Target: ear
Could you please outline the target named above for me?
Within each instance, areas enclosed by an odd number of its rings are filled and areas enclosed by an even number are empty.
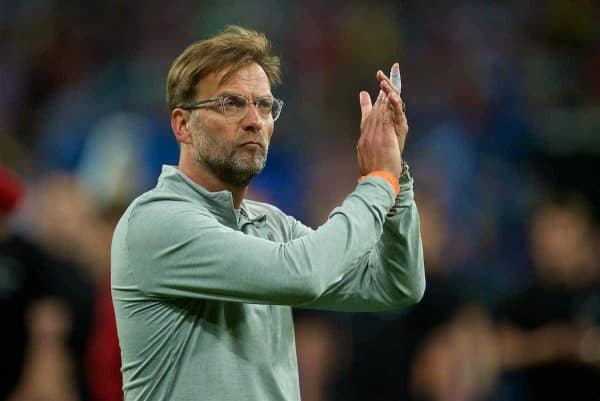
[[[174,134],[178,142],[182,144],[191,144],[192,142],[191,133],[189,129],[189,125],[191,116],[190,112],[186,110],[178,108],[175,108],[171,113],[171,127]]]

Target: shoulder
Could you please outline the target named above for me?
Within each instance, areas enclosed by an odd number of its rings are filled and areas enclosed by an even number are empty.
[[[134,234],[148,237],[169,231],[171,227],[177,226],[181,230],[196,223],[200,220],[214,220],[214,216],[208,211],[204,205],[185,196],[168,192],[155,188],[137,197],[128,207],[118,222],[113,236],[113,240],[120,238],[125,239],[130,237]]]
[[[129,221],[135,217],[143,217],[152,220],[160,220],[161,215],[171,219],[177,215],[184,214],[191,212],[201,216],[210,214],[204,204],[184,194],[179,194],[174,192],[161,190],[160,188],[155,188],[141,195],[133,201],[126,211],[123,217],[127,216]]]

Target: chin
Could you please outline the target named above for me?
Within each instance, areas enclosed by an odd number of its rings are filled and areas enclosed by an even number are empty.
[[[236,158],[235,163],[240,171],[249,172],[256,171],[256,174],[260,173],[264,167],[266,163],[266,156],[262,154],[256,155],[240,155],[241,157]]]
[[[261,164],[259,165],[251,166],[247,166],[247,167],[237,172],[241,176],[247,176],[253,178],[261,173],[265,165]]]
[[[224,175],[228,176],[227,180],[234,184],[238,186],[245,186],[249,184],[252,179],[256,176],[261,173],[265,165],[265,160],[261,158],[262,159],[253,159],[252,161],[242,160],[238,159],[230,169]]]

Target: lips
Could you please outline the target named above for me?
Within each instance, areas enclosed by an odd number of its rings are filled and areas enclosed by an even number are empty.
[[[261,148],[265,147],[262,144],[262,143],[255,141],[245,141],[247,142],[243,142],[240,146],[251,145],[255,145]]]

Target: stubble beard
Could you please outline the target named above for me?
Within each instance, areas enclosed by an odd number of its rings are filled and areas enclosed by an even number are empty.
[[[236,187],[244,187],[248,186],[252,179],[262,171],[266,164],[268,148],[262,148],[255,152],[247,152],[243,149],[237,146],[229,152],[220,144],[208,135],[198,132],[195,134],[197,142],[194,149],[196,162],[200,168],[207,168],[213,174],[223,182]]]

